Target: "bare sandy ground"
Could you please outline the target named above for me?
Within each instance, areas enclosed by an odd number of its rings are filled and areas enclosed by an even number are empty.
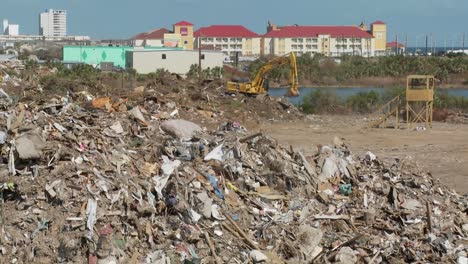
[[[279,122],[261,125],[261,130],[267,134],[277,138],[282,145],[291,145],[296,148],[301,149],[306,153],[315,153],[317,144],[327,144],[332,142],[334,136],[341,137],[354,153],[358,155],[364,155],[366,151],[371,151],[383,159],[413,157],[423,169],[429,171],[435,176],[441,179],[442,183],[462,194],[468,194],[468,124],[452,124],[435,122],[432,129],[420,131],[406,129],[372,129],[366,128],[367,122],[363,116],[309,116],[306,121],[294,122]]]

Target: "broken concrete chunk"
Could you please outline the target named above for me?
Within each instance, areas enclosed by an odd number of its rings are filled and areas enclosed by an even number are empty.
[[[402,207],[409,210],[416,210],[422,208],[423,206],[418,200],[414,199],[406,199],[402,205],[401,203],[401,207]]]
[[[140,107],[135,107],[133,108],[129,111],[128,111],[130,115],[131,115],[137,120],[142,123],[146,123],[146,121],[140,109],[138,108]]]
[[[319,246],[323,236],[323,232],[318,228],[315,228],[308,225],[302,225],[298,227],[297,236],[297,244],[308,261],[314,258],[316,256],[313,256],[315,250],[317,246]]]
[[[357,263],[358,259],[357,254],[354,250],[349,247],[344,247],[342,248],[341,248],[335,257],[335,263],[340,264],[352,264]]]
[[[249,255],[252,259],[255,262],[253,263],[258,263],[263,262],[268,260],[268,257],[260,251],[258,250],[252,250]]]
[[[223,143],[216,147],[209,153],[205,156],[204,160],[206,161],[213,160],[224,161],[224,157],[223,159],[224,153],[222,147],[223,147]]]
[[[367,153],[366,151],[365,157],[368,161],[372,162],[372,161],[376,160],[377,156],[376,158],[376,155],[369,151]]]
[[[177,138],[181,140],[190,140],[196,132],[203,130],[200,126],[192,122],[184,120],[178,119],[180,120],[170,120],[166,121],[161,124],[161,129],[172,136]]]
[[[18,153],[20,159],[25,160],[35,159],[39,159],[41,156],[41,152],[44,147],[45,147],[45,143],[41,137],[39,135],[35,134],[28,134],[21,136],[15,140],[16,145],[16,149]]]
[[[338,165],[337,164],[337,160],[335,156],[333,155],[330,157],[326,158],[322,168],[322,171],[320,175],[319,176],[320,180],[324,181],[330,178],[335,176],[339,171]]]
[[[118,121],[116,122],[112,125],[110,127],[114,132],[118,134],[122,134],[124,131],[124,130],[120,122]]]
[[[106,258],[102,259],[98,259],[97,264],[118,264],[118,263],[117,259],[113,256],[109,256]]]
[[[5,141],[7,137],[7,135],[4,131],[0,131],[0,144],[5,144]]]
[[[468,258],[464,256],[459,256],[457,260],[457,264],[468,264]]]

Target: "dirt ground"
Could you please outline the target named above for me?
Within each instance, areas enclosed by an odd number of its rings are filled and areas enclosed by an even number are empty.
[[[435,122],[432,129],[421,131],[405,129],[370,129],[365,127],[367,123],[364,116],[308,116],[306,121],[292,122],[279,122],[261,125],[262,131],[278,139],[279,143],[301,149],[306,153],[312,153],[316,151],[316,145],[331,143],[335,135],[346,140],[344,141],[356,155],[362,156],[369,150],[383,159],[402,158],[410,155],[425,170],[430,172],[449,187],[454,189],[460,194],[468,194],[468,124],[454,124]]]

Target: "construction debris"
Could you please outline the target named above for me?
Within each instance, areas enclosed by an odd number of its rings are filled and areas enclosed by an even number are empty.
[[[217,115],[200,114],[192,104],[182,104],[187,99],[148,93],[145,88],[143,98],[140,91],[137,99],[122,100],[118,106],[90,107],[89,102],[67,97],[28,102],[23,108],[11,103],[1,105],[14,119],[0,119],[0,131],[4,131],[0,170],[1,196],[0,263],[322,263],[390,263],[405,262],[434,263],[466,263],[468,198],[447,189],[409,160],[394,160],[388,163],[370,152],[362,157],[355,156],[342,139],[334,139],[333,144],[320,146],[309,157],[291,148],[284,148],[268,135],[247,130],[234,118],[241,113],[228,113],[216,107],[208,108]],[[224,100],[253,100],[258,105],[269,99],[238,96]],[[205,121],[215,119],[219,125],[207,128]],[[274,109],[276,103],[265,106]]]

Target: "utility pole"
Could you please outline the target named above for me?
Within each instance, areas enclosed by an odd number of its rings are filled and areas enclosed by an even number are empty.
[[[405,55],[407,55],[408,43],[408,36],[406,33],[405,38],[405,48],[404,46]]]
[[[463,33],[462,38],[462,50],[464,54],[465,52],[465,33]]]
[[[426,57],[428,54],[428,35],[426,35],[426,39],[425,52]]]
[[[198,49],[199,53],[198,60],[198,70],[199,80],[201,84],[202,76],[202,62],[201,64],[202,59],[201,42],[201,34],[198,38]]]
[[[446,54],[447,51],[447,36],[445,33],[444,42],[444,50]]]
[[[399,47],[398,42],[398,35],[395,35],[395,55],[399,55],[399,49],[398,45]]]

